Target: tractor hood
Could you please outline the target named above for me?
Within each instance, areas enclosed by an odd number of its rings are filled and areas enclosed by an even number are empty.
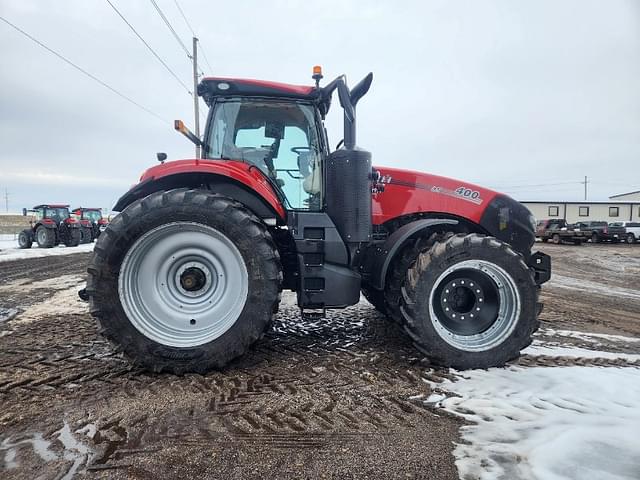
[[[423,213],[468,220],[482,227],[486,233],[510,244],[527,258],[530,254],[530,250],[535,240],[535,219],[529,210],[521,204],[508,196],[474,184],[450,178],[424,173],[385,167],[375,167],[379,174],[378,185],[384,187],[373,196],[373,224],[382,224],[392,219],[406,215]]]

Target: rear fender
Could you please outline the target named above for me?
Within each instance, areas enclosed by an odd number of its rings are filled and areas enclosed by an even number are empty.
[[[370,269],[370,283],[373,288],[383,290],[385,286],[385,281],[388,269],[391,262],[395,255],[400,252],[402,248],[410,238],[423,234],[427,234],[436,227],[443,226],[445,230],[450,230],[461,223],[458,220],[442,218],[432,218],[416,220],[404,225],[396,230],[388,237],[383,245],[375,248]]]
[[[40,226],[50,229],[56,230],[58,227],[57,223],[53,222],[54,223],[45,223],[41,221],[39,221],[34,225],[33,229],[34,233]]]
[[[267,198],[251,188],[249,184],[224,175],[209,173],[178,173],[157,178],[149,177],[136,185],[118,200],[114,207],[114,211],[122,211],[130,204],[139,199],[145,197],[154,192],[162,190],[169,190],[177,188],[198,188],[210,190],[233,199],[243,204],[257,216],[264,219],[271,218],[285,221],[285,211],[278,199],[273,195]]]

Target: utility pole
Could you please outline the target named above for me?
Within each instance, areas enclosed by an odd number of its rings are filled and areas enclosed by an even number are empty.
[[[198,39],[195,37],[193,37],[193,51],[192,55],[193,71],[193,80],[194,84],[193,91],[194,111],[195,119],[195,134],[200,140],[199,104],[199,100],[197,92],[198,80],[197,57],[197,45]],[[196,158],[199,159],[201,158],[201,149],[200,145],[196,145]]]
[[[586,202],[587,198],[587,184],[589,183],[586,175],[583,182],[579,182],[583,184],[584,184],[584,199]]]
[[[5,188],[5,196],[4,194],[5,199],[5,203],[6,213],[9,213],[9,206],[8,208],[9,202],[9,195],[8,190],[9,189]]]

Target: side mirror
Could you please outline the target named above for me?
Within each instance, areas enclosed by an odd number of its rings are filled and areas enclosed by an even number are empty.
[[[163,152],[158,152],[156,155],[157,159],[160,163],[164,163],[164,162],[167,158],[167,154]]]
[[[267,122],[265,126],[265,132],[264,137],[281,140],[284,138],[284,133],[285,129],[284,124],[277,122]]]
[[[28,209],[24,208],[22,210],[22,215],[26,217],[27,215],[27,210]]]

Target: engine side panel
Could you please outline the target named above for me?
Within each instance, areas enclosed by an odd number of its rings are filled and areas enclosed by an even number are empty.
[[[466,182],[430,174],[385,167],[375,167],[380,174],[379,184],[384,185],[384,191],[373,194],[373,225],[380,225],[394,218],[413,213],[434,212],[449,214],[467,219],[479,225],[487,207],[498,193],[488,189]]]

